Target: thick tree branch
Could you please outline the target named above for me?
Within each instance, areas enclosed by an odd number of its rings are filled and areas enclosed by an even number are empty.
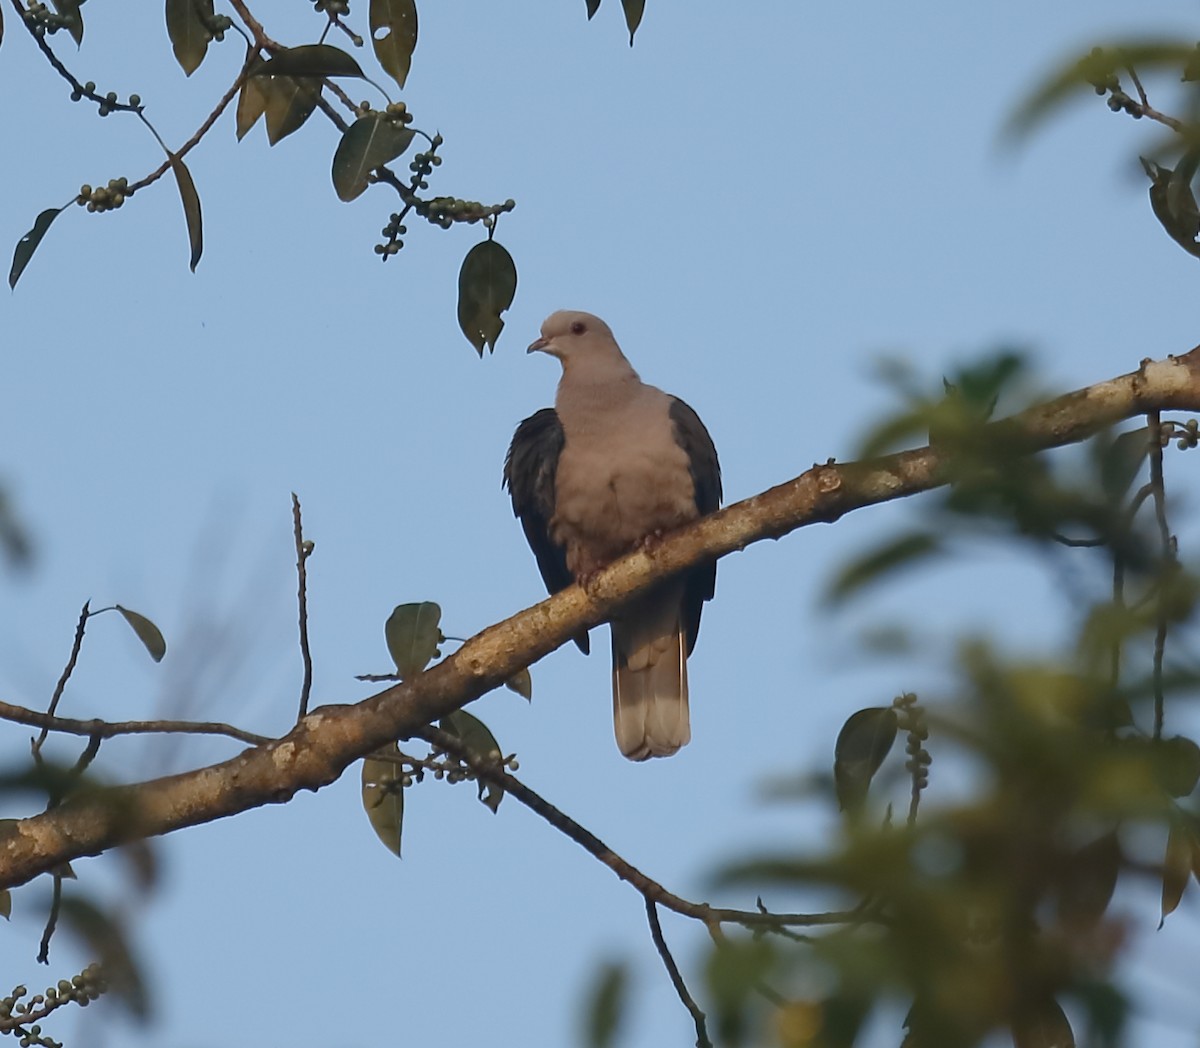
[[[599,573],[587,592],[575,586],[477,634],[451,656],[413,680],[389,688],[357,704],[324,706],[302,719],[286,737],[253,747],[223,763],[152,781],[72,797],[45,814],[4,825],[0,842],[0,887],[20,884],[64,861],[105,850],[124,841],[171,832],[267,804],[285,802],[301,789],[316,790],[336,780],[352,761],[469,703],[570,639],[582,628],[604,621],[618,606],[662,577],[815,522],[831,522],[848,511],[933,489],[946,481],[944,455],[931,446],[864,462],[815,466],[794,479],[701,520],[650,548],[636,551]],[[1119,420],[1158,409],[1200,411],[1200,352],[1200,348],[1178,358],[1144,362],[1139,371],[1071,393],[989,426],[999,439],[1030,453],[1078,441]]]

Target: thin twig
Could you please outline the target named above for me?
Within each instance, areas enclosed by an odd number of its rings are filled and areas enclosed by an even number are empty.
[[[1150,442],[1150,485],[1153,491],[1155,514],[1161,545],[1161,564],[1157,586],[1156,629],[1153,664],[1154,722],[1153,737],[1157,740],[1162,738],[1165,704],[1163,681],[1163,671],[1168,628],[1167,587],[1174,582],[1176,562],[1175,540],[1171,533],[1166,514],[1166,494],[1164,478],[1161,413],[1156,409],[1147,414]]]
[[[313,666],[309,643],[306,588],[307,584],[306,563],[313,550],[313,544],[305,542],[303,536],[300,501],[293,491],[292,502],[295,547],[297,558],[299,641],[303,666],[303,678],[300,696],[298,720],[306,716],[308,709],[313,677]]]
[[[712,1043],[708,1038],[705,1015],[692,998],[688,990],[677,965],[665,941],[657,913],[657,905],[647,898],[645,905],[652,938],[678,996],[692,1017],[696,1028],[696,1048],[712,1048]]]
[[[78,620],[70,656],[53,693],[46,715],[49,719],[54,717],[57,707],[78,660],[90,612],[89,607],[90,601],[85,601]],[[44,725],[32,748],[36,759],[40,759],[40,751],[48,736],[49,728]]]
[[[55,932],[61,907],[63,874],[57,871],[53,874],[53,889],[51,905],[41,940],[37,957],[37,962],[43,964],[49,964],[49,950],[50,942]]]
[[[1148,98],[1145,90],[1133,66],[1126,66],[1127,71],[1133,83],[1138,94],[1139,100],[1143,108],[1149,108]]]
[[[866,920],[860,909],[809,914],[793,913],[776,914],[715,907],[687,900],[671,892],[618,855],[601,840],[492,761],[482,759],[471,751],[455,736],[430,725],[414,731],[412,735],[422,739],[466,764],[480,779],[496,784],[611,869],[621,879],[627,882],[646,899],[684,916],[699,920],[710,926],[722,923],[736,924],[750,928],[835,925]]]
[[[0,700],[0,719],[43,729],[43,735],[53,732],[103,739],[132,734],[191,734],[224,736],[253,745],[259,745],[275,741],[271,737],[260,735],[220,722],[201,722],[166,720],[113,722],[96,719],[84,720],[53,716]]]

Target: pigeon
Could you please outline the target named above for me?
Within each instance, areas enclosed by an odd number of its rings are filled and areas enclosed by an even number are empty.
[[[719,508],[722,494],[719,462],[712,439],[698,416],[684,401],[642,381],[621,350],[604,320],[583,311],[559,311],[548,317],[528,351],[555,356],[563,366],[554,407],[542,409],[519,424],[505,458],[503,481],[550,594],[588,579],[613,560]],[[617,611],[611,622],[614,729],[619,750],[633,761],[672,755],[691,740],[686,662],[696,643],[703,603],[714,595],[716,564],[710,561],[660,583]],[[586,654],[590,647],[586,630],[574,639]]]

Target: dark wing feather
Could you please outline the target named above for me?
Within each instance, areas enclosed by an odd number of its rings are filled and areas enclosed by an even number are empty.
[[[717,511],[722,497],[720,469],[717,453],[709,433],[694,410],[681,399],[673,397],[670,409],[676,439],[688,456],[690,474],[694,485],[696,506],[701,516]],[[696,567],[687,574],[684,601],[684,621],[687,634],[687,653],[691,654],[697,639],[703,603],[712,598],[715,592],[716,561],[712,561]]]
[[[555,479],[558,461],[564,442],[563,429],[554,408],[545,408],[521,422],[515,432],[504,462],[503,484],[510,493],[514,514],[520,521],[548,591],[553,594],[572,584],[574,579],[567,566],[564,548],[554,542],[548,531],[555,504]],[[589,636],[584,631],[573,639],[585,654],[589,651]]]

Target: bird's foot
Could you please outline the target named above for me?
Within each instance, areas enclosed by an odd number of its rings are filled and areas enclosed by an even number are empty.
[[[640,538],[636,544],[635,548],[646,552],[652,554],[662,542],[666,534],[665,530],[660,528],[650,532]]]

